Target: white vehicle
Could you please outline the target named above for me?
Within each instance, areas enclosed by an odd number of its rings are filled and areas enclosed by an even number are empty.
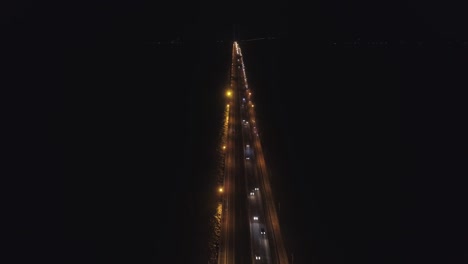
[[[247,144],[245,148],[245,156],[248,161],[252,156],[253,152],[253,151],[249,144]]]

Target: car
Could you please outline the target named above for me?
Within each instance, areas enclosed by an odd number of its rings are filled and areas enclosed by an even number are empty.
[[[258,216],[254,216],[253,219],[254,220],[258,220]]]
[[[256,260],[260,260],[262,258],[260,256],[256,255],[255,258]]]
[[[265,235],[266,233],[264,228],[261,228],[260,230],[260,234]]]
[[[253,155],[253,151],[250,145],[251,144],[246,144],[245,151],[245,159],[250,160]]]

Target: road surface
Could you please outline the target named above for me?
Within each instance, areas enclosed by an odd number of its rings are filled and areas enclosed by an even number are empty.
[[[221,237],[218,258],[218,264],[241,264],[245,263],[264,264],[290,264],[283,239],[270,180],[270,173],[263,152],[255,115],[255,107],[251,89],[249,89],[241,49],[237,42],[233,42],[232,61],[230,72],[230,90],[227,95],[228,99],[227,107],[229,112],[228,117],[227,142],[225,150],[225,164],[223,194],[223,207],[221,219]]]

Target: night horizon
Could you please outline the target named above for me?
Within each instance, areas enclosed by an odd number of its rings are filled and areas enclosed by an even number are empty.
[[[162,3],[139,2],[98,3],[67,8],[69,13],[23,3],[9,6],[4,17],[7,71],[5,75],[12,84],[6,91],[19,98],[7,110],[17,142],[8,156],[16,160],[11,179],[19,188],[6,196],[12,210],[11,235],[7,249],[16,259],[4,263],[49,262],[64,257],[63,264],[219,264],[223,263],[358,264],[467,263],[466,236],[466,138],[468,40],[462,8],[422,5],[415,1],[394,4],[319,2],[314,8],[296,7],[284,2],[248,4]],[[226,230],[221,215],[233,204]]]

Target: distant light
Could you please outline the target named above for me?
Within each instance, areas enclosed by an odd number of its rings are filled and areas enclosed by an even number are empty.
[[[221,147],[224,149],[226,149],[226,146]]]
[[[219,192],[222,193],[223,192],[223,188],[219,188]]]
[[[232,93],[229,89],[226,94],[228,97],[232,96]]]

